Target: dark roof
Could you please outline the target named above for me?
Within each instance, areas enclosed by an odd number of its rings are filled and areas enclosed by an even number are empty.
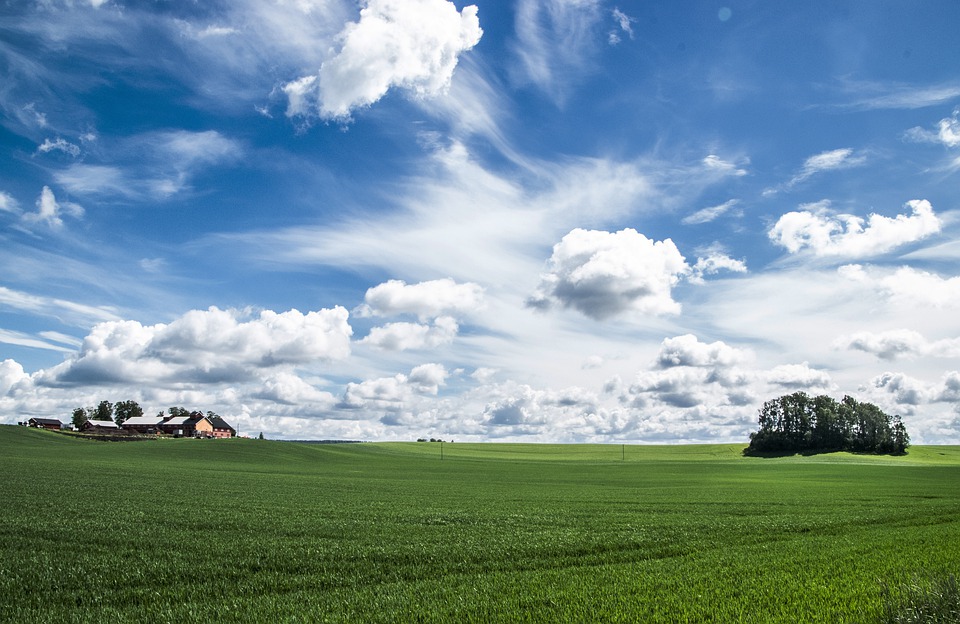
[[[182,426],[187,427],[193,427],[197,424],[202,420],[206,419],[208,417],[201,415],[198,416],[190,417],[182,423]]]
[[[215,416],[209,419],[215,430],[216,429],[227,429],[235,433],[235,429],[219,416]]]
[[[44,418],[32,418],[27,422],[34,422],[38,424],[45,425],[53,425],[62,426],[63,422],[58,419]]]

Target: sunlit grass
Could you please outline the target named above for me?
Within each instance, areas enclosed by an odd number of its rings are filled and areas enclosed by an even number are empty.
[[[903,458],[835,454],[771,459],[742,457],[743,445],[665,446],[444,444],[442,461],[439,443],[306,445],[256,440],[101,443],[73,440],[53,433],[0,426],[0,541],[0,621],[556,621],[642,621],[851,622],[880,621],[885,609],[883,590],[920,575],[955,573],[960,554],[960,453],[955,447],[915,447]]]

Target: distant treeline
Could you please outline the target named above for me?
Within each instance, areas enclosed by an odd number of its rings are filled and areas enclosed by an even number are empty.
[[[908,432],[899,416],[889,416],[873,404],[860,402],[847,395],[839,402],[828,396],[823,395],[812,397],[801,391],[765,402],[759,412],[759,430],[750,434],[750,444],[746,452],[751,453],[790,451],[808,451],[817,452],[844,451],[885,454],[900,454],[905,452],[910,440]]]

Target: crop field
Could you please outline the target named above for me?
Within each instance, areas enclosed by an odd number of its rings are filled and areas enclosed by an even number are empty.
[[[879,622],[885,588],[915,579],[960,572],[960,447],[914,447],[902,458],[835,454],[772,458],[742,457],[743,445],[655,446],[394,443],[318,445],[249,440],[157,440],[125,443],[82,440],[50,432],[0,425],[0,621],[21,622],[490,622],[554,621],[653,622]]]

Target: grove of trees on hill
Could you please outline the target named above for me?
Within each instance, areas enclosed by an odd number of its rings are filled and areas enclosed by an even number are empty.
[[[753,453],[795,451],[809,451],[816,452],[843,451],[884,454],[903,454],[909,445],[910,438],[900,416],[889,416],[873,404],[860,402],[847,395],[839,402],[828,396],[823,395],[811,397],[802,391],[765,402],[759,412],[759,430],[750,434],[750,444],[745,453]]]

